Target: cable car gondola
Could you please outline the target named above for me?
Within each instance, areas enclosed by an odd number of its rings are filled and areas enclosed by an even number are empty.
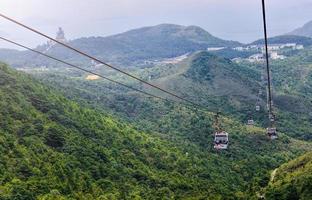
[[[219,121],[219,111],[215,116],[214,129],[215,127],[214,142],[214,148],[218,150],[224,150],[228,148],[229,140],[229,134],[221,129],[221,127]]]
[[[273,114],[269,114],[269,118],[270,122],[275,122],[275,118]]]
[[[247,125],[249,126],[253,126],[254,124],[254,122],[252,112],[249,112],[248,120],[247,121]]]
[[[277,131],[275,127],[271,127],[267,128],[267,133],[270,139],[273,140],[278,138]]]
[[[255,108],[257,110],[255,111],[260,111],[261,107],[260,106],[260,98],[258,95]]]
[[[258,94],[260,97],[263,93],[261,89],[260,88]]]
[[[247,121],[247,125],[252,126],[254,125],[254,120],[252,119],[250,119]]]
[[[215,134],[214,143],[214,147],[215,149],[224,150],[228,148],[229,140],[228,133],[224,131],[220,132],[216,132]]]

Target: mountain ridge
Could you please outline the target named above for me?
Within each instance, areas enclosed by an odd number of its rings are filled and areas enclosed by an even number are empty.
[[[286,34],[293,35],[297,35],[301,36],[312,37],[312,20],[308,22],[301,27],[298,28],[294,30],[289,33]]]
[[[291,43],[295,43],[301,45],[308,46],[312,45],[312,38],[304,36],[294,35],[279,35],[281,36],[277,36],[268,38],[268,43],[271,44],[280,44]],[[264,44],[264,39],[260,39],[255,41],[248,45],[255,45]]]
[[[205,50],[209,47],[218,47],[222,46],[231,47],[240,45],[240,43],[238,42],[223,40],[213,36],[202,28],[195,26],[185,26],[169,24],[162,24],[155,26],[145,27],[128,31],[120,34],[104,37],[84,37],[69,41],[69,45],[79,49],[103,60],[124,66],[134,65],[145,60],[154,60],[174,57],[199,50]],[[59,66],[54,62],[52,62],[40,56],[37,56],[27,51],[16,51],[11,53],[1,49],[0,54],[0,59],[14,66],[32,66],[40,65]],[[54,45],[51,49],[46,45],[37,46],[37,50],[43,51],[59,58],[85,65],[90,65],[90,60],[84,58],[69,50],[65,49],[59,45]]]

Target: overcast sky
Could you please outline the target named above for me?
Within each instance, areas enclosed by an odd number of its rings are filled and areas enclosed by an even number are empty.
[[[241,42],[249,42],[262,37],[261,4],[261,0],[148,0],[0,0],[0,12],[11,17],[15,18],[48,34],[54,36],[58,26],[62,26],[68,39],[72,39],[87,36],[105,36],[126,31],[138,27],[155,25],[163,23],[171,23],[185,25],[195,25],[200,26],[216,36],[225,39],[237,40]],[[269,35],[272,36],[285,33],[303,25],[303,24],[312,19],[312,0],[267,0],[267,8]],[[3,20],[5,19],[0,18],[0,35],[22,42],[33,47],[46,41],[44,39]],[[0,47],[12,47],[0,41]]]

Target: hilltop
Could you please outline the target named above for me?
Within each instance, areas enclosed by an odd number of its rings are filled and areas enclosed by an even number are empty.
[[[241,45],[238,42],[223,40],[213,36],[202,28],[195,26],[183,26],[171,24],[163,24],[155,26],[146,27],[128,31],[124,33],[106,37],[97,37],[81,38],[69,41],[69,45],[73,46],[98,58],[106,61],[128,67],[145,60],[154,60],[174,57],[199,50],[205,50],[209,47],[231,47]],[[28,51],[12,51],[0,50],[0,59],[7,62],[16,67],[46,65],[55,67],[60,65],[41,56],[36,55]],[[86,65],[90,65],[90,60],[84,58],[77,54],[58,45],[56,45],[49,49],[47,45],[41,45],[36,49],[47,53],[72,62]]]

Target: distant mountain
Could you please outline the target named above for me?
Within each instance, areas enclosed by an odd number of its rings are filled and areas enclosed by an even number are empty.
[[[311,199],[312,195],[312,151],[290,162],[283,165],[279,168],[275,170],[272,174],[271,180],[266,190],[266,198],[269,199],[283,200],[294,199]]]
[[[278,44],[291,43],[295,43],[300,44],[305,46],[309,46],[312,45],[312,38],[307,37],[303,36],[289,35],[282,35],[280,36],[272,37],[268,39],[269,44]],[[257,40],[250,44],[253,45],[264,44],[264,39],[260,39],[258,40]]]
[[[130,65],[143,60],[153,60],[174,57],[199,50],[204,50],[210,47],[227,47],[240,46],[239,42],[223,40],[213,36],[202,28],[195,26],[184,26],[169,24],[163,24],[155,26],[140,28],[123,33],[107,37],[93,37],[77,39],[69,42],[68,44],[108,62],[124,65]],[[0,60],[3,60],[15,66],[36,65],[57,65],[53,62],[49,61],[41,56],[31,54],[27,51],[23,51],[18,53],[14,52],[14,56],[10,56],[11,54],[3,50],[0,53]],[[50,54],[69,61],[82,64],[89,64],[90,61],[71,51],[64,48],[59,45],[55,45],[46,52]],[[43,45],[36,49],[43,51],[47,50],[47,45]]]
[[[293,31],[287,34],[292,35],[297,35],[301,36],[312,37],[312,21],[309,21],[309,22],[305,24],[301,27],[296,29]]]

